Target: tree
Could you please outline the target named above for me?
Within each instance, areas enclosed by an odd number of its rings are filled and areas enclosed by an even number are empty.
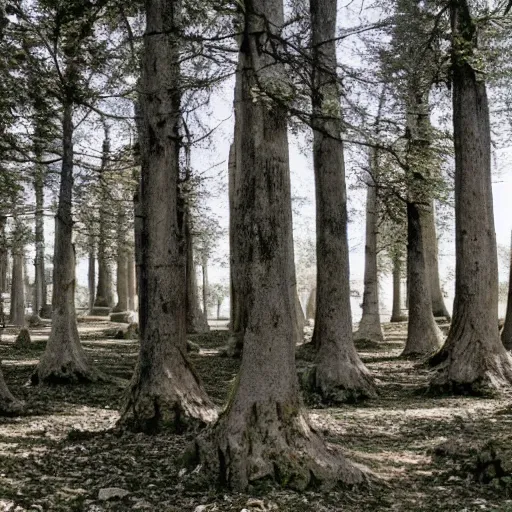
[[[273,50],[281,47],[279,38],[283,21],[283,3],[278,1],[253,0],[244,4],[239,57],[240,80],[240,110],[241,166],[237,175],[240,181],[237,186],[245,205],[244,214],[235,218],[235,228],[240,236],[245,236],[252,258],[239,261],[246,276],[247,316],[244,337],[241,369],[226,410],[212,428],[196,440],[194,458],[201,462],[203,469],[213,475],[221,485],[240,490],[261,479],[268,479],[293,488],[304,489],[311,485],[328,485],[340,480],[354,484],[364,479],[361,471],[350,465],[343,457],[328,450],[319,436],[309,426],[300,402],[295,363],[296,323],[295,294],[289,293],[294,284],[290,268],[294,258],[291,251],[292,221],[288,150],[286,102],[271,100],[287,98],[290,90],[284,66],[275,59]],[[332,1],[328,15],[335,17],[336,9]]]
[[[141,179],[136,216],[140,225],[136,231],[136,246],[139,271],[139,287],[140,301],[139,312],[140,354],[119,422],[121,427],[139,431],[153,432],[165,427],[179,432],[188,427],[202,425],[216,418],[216,413],[186,355],[186,267],[185,226],[183,197],[179,192],[181,95],[180,66],[181,2],[167,0],[147,0],[146,5],[146,29],[144,43],[141,104],[140,108],[142,113],[140,138],[141,166]]]
[[[506,313],[504,326],[501,335],[501,339],[505,348],[510,351],[512,348],[512,245],[511,243],[510,256],[510,260],[509,279],[508,288],[507,309]]]
[[[475,23],[467,0],[454,0],[450,5],[450,17],[452,32],[452,61],[453,119],[455,158],[456,257],[455,297],[452,323],[444,347],[430,360],[436,371],[431,383],[432,389],[460,393],[482,393],[508,386],[512,381],[512,359],[501,343],[498,327],[498,291],[497,252],[494,226],[491,175],[490,127],[488,102],[485,81],[473,67],[472,60],[477,50],[477,32]]]
[[[356,352],[353,339],[350,296],[349,257],[347,234],[347,217],[344,151],[341,135],[341,109],[339,87],[336,72],[336,1],[312,1],[310,5],[312,29],[312,104],[313,154],[316,194],[317,271],[316,310],[313,340],[318,351],[316,365],[307,377],[311,386],[328,402],[353,401],[376,395],[372,378]]]
[[[0,369],[0,416],[6,416],[19,414],[23,409],[23,404],[12,395],[6,385],[1,368]]]

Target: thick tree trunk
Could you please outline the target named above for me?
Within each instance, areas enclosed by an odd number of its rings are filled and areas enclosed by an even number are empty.
[[[187,333],[202,333],[209,332],[209,327],[205,316],[199,305],[197,281],[196,269],[194,261],[193,242],[190,223],[190,215],[188,211],[188,207],[185,207],[184,224],[184,230],[186,254],[186,325]]]
[[[336,0],[311,0],[313,59],[312,123],[314,132],[313,154],[316,190],[317,248],[317,303],[313,339],[318,351],[316,366],[307,378],[310,384],[326,402],[353,401],[376,395],[373,380],[356,352],[353,339],[350,297],[349,256],[347,234],[347,206],[343,144],[341,140],[341,107],[336,72]],[[326,116],[327,111],[335,108],[337,112]]]
[[[476,29],[469,10],[467,0],[457,0],[451,4],[453,89],[453,113],[455,156],[456,258],[456,279],[453,318],[445,346],[431,360],[437,371],[431,382],[432,389],[460,393],[474,393],[479,394],[509,386],[512,381],[512,359],[501,343],[498,326],[498,272],[492,196],[489,110],[485,82],[476,73],[468,61],[476,47]]]
[[[181,3],[164,0],[146,0],[146,36],[144,42],[142,89],[141,180],[136,217],[138,223],[136,240],[140,302],[139,308],[140,344],[139,359],[130,386],[127,400],[122,410],[119,426],[139,431],[154,432],[166,427],[178,431],[216,419],[216,413],[186,356],[186,251],[184,235],[184,206],[179,196],[180,116],[179,49],[179,28]]]
[[[127,268],[128,290],[128,309],[131,311],[137,311],[136,297],[137,293],[136,280],[136,274],[134,256],[133,250],[129,252],[127,260]]]
[[[391,316],[390,322],[401,322],[408,319],[402,314],[402,260],[401,255],[397,254],[392,255],[393,270],[392,268],[393,286],[392,315]]]
[[[77,325],[75,306],[75,253],[72,241],[73,229],[72,207],[73,177],[73,106],[71,101],[65,101],[63,108],[63,155],[61,171],[61,178],[57,213],[55,221],[54,269],[53,274],[52,319],[51,332],[43,354],[32,378],[32,383],[65,383],[75,381],[88,381],[97,376],[91,369],[80,342]],[[68,64],[66,73],[74,76],[75,72],[71,68],[76,65],[72,62]]]
[[[509,278],[509,282],[507,303],[507,307],[504,325],[501,335],[501,339],[505,348],[510,351],[512,348],[512,242],[511,244],[510,263]]]
[[[202,262],[202,290],[203,312],[206,322],[208,319],[208,290],[209,286],[208,279],[208,258],[204,255]]]
[[[10,323],[18,327],[25,327],[25,298],[24,275],[24,254],[23,247],[17,244],[13,247],[12,260],[11,300],[10,309]]]
[[[34,264],[35,270],[33,315],[40,315],[43,308],[47,307],[45,271],[45,247],[44,224],[44,171],[39,163],[35,171],[34,182],[34,188],[36,204],[35,217],[35,249],[36,251]]]
[[[362,317],[357,331],[354,337],[356,341],[366,341],[378,343],[384,341],[384,336],[380,319],[379,290],[377,252],[378,221],[377,202],[377,188],[375,182],[368,176],[367,189],[366,218],[365,268],[364,273],[364,290],[362,310]],[[371,165],[375,170],[374,160],[378,157],[372,151]]]
[[[23,411],[23,404],[12,395],[7,386],[4,379],[3,374],[0,367],[0,416],[7,416],[16,415]]]
[[[442,343],[442,334],[435,320],[432,312],[428,274],[426,259],[424,228],[424,213],[416,203],[407,203],[407,210],[408,234],[407,263],[409,299],[408,331],[406,344],[401,356],[414,357],[422,357],[430,355],[438,350]]]
[[[88,282],[89,304],[89,314],[91,314],[94,307],[95,298],[96,276],[96,267],[95,246],[94,241],[91,240],[89,244],[88,265]]]
[[[319,436],[309,426],[300,402],[295,363],[296,321],[295,297],[291,293],[294,288],[290,266],[293,262],[291,251],[292,223],[287,130],[287,111],[281,104],[273,104],[270,109],[266,100],[254,100],[253,92],[258,87],[287,88],[283,66],[272,61],[270,45],[279,43],[266,37],[266,30],[278,31],[283,22],[282,3],[254,0],[244,4],[245,31],[240,48],[240,62],[242,71],[241,104],[243,122],[240,126],[243,147],[238,189],[245,206],[244,214],[235,218],[237,236],[245,235],[252,259],[239,261],[246,277],[247,322],[245,330],[241,369],[227,408],[213,429],[196,440],[196,454],[204,469],[214,475],[219,484],[244,491],[249,484],[267,478],[284,486],[303,489],[313,485],[328,486],[340,480],[350,483],[360,482],[363,478],[361,471],[352,466],[340,455],[328,450]]]
[[[432,304],[432,310],[434,317],[444,317],[450,320],[450,315],[445,305],[444,299],[441,287],[439,272],[438,251],[438,243],[435,222],[435,206],[434,201],[431,201],[430,207],[422,212],[422,218],[424,234],[424,246]]]

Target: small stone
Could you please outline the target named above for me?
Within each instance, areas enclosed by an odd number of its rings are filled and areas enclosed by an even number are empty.
[[[207,505],[198,505],[194,510],[194,512],[205,512],[207,509]]]
[[[147,501],[143,500],[140,500],[136,502],[132,508],[132,509],[139,510],[145,510],[143,509],[150,510],[154,510],[154,508],[152,504]]]
[[[113,499],[121,499],[125,497],[130,494],[127,490],[119,488],[111,487],[113,488],[104,488],[99,490],[98,497],[99,501],[107,501]]]

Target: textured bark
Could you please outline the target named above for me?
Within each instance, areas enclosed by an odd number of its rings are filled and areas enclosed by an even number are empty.
[[[42,309],[47,307],[47,289],[45,275],[45,247],[44,224],[44,178],[45,174],[41,164],[38,164],[35,171],[34,180],[34,188],[36,204],[35,217],[35,248],[36,252],[34,265],[35,269],[34,292],[33,315],[40,315]],[[36,153],[36,158],[38,159],[42,157]]]
[[[402,260],[401,255],[395,254],[392,258],[393,267],[392,271],[393,283],[393,290],[392,313],[391,317],[390,322],[401,322],[407,320],[406,316],[402,314]]]
[[[505,320],[503,329],[501,335],[501,339],[505,348],[510,351],[512,348],[512,242],[511,244],[510,264],[509,277],[509,283],[507,303],[507,308]]]
[[[18,246],[13,248],[12,262],[11,298],[9,322],[15,326],[22,327],[25,325],[25,298],[24,275],[24,260],[23,247]]]
[[[71,100],[66,100],[63,106],[63,155],[60,179],[60,187],[58,205],[55,223],[54,261],[52,307],[53,309],[51,331],[46,347],[32,378],[33,383],[65,383],[74,381],[91,380],[97,376],[91,369],[80,342],[76,320],[75,301],[75,255],[72,240],[73,223],[72,214],[73,168],[73,105]],[[66,74],[75,75],[75,65],[72,61],[67,67]]]
[[[266,101],[254,99],[252,93],[257,86],[287,87],[283,66],[273,63],[265,31],[278,31],[283,21],[282,3],[254,0],[244,4],[245,31],[239,54],[242,73],[241,96],[242,121],[241,126],[242,151],[238,190],[245,203],[245,213],[234,220],[237,236],[245,236],[252,258],[240,260],[241,268],[245,273],[247,314],[241,369],[226,410],[214,428],[196,440],[195,453],[204,470],[214,475],[220,484],[242,491],[250,484],[262,479],[269,479],[281,485],[301,489],[314,485],[331,485],[339,480],[354,484],[363,480],[363,474],[340,455],[328,450],[322,440],[309,426],[300,403],[295,363],[296,321],[295,291],[290,266],[293,261],[291,251],[292,223],[286,109],[278,103],[269,108]]]
[[[190,216],[188,211],[188,207],[185,207],[184,224],[184,229],[186,256],[186,325],[187,333],[202,333],[209,332],[209,326],[205,316],[199,305],[196,268],[194,262],[193,241],[190,223]]]
[[[361,340],[378,343],[384,341],[384,336],[381,324],[380,316],[377,247],[378,216],[377,209],[377,188],[370,176],[367,183],[366,226],[365,259],[364,282],[364,290],[362,310],[362,317],[357,331],[354,338],[357,342]],[[372,163],[377,155],[372,154]]]
[[[7,277],[8,271],[8,252],[6,234],[5,227],[6,229],[7,217],[1,213],[0,218],[0,293],[7,293],[8,289],[8,281]]]
[[[144,45],[141,112],[141,180],[136,209],[136,243],[140,300],[139,310],[140,342],[139,358],[118,425],[132,430],[152,432],[167,428],[178,431],[216,419],[216,413],[186,357],[186,251],[184,235],[183,205],[178,193],[180,144],[179,127],[180,117],[179,50],[179,23],[181,3],[164,0],[146,0],[146,34]]]
[[[431,201],[430,207],[425,209],[422,213],[422,218],[424,234],[424,247],[428,274],[432,305],[432,310],[434,317],[444,317],[450,320],[450,315],[446,307],[441,287],[439,272],[438,251],[438,244],[435,221],[435,206],[434,201]]]
[[[22,412],[23,408],[23,403],[15,398],[11,393],[8,388],[5,381],[0,367],[0,416],[7,416],[16,415]]]
[[[101,202],[99,210],[99,227],[98,250],[98,279],[96,295],[94,304],[95,308],[112,308],[113,304],[112,277],[111,265],[109,259],[108,248],[111,243],[108,232],[108,219],[109,213],[107,210],[108,198],[103,188],[105,185],[100,181],[100,198]],[[100,172],[100,180],[102,174],[106,171],[110,154],[110,146],[109,129],[105,125],[105,135],[103,143],[102,156],[102,160]],[[103,313],[108,315],[109,310]]]
[[[89,244],[88,265],[88,278],[89,306],[89,311],[91,314],[94,307],[95,297],[96,275],[96,260],[94,242],[91,240]]]
[[[128,298],[128,309],[131,311],[137,311],[137,299],[136,276],[134,256],[133,251],[130,251],[127,260]]]
[[[313,288],[310,293],[308,299],[306,307],[306,316],[307,320],[313,320],[315,319],[316,309],[316,288]]]
[[[202,262],[202,292],[203,312],[206,322],[208,319],[208,291],[209,287],[208,278],[208,258],[204,255]]]
[[[353,401],[376,395],[373,380],[356,352],[353,339],[350,296],[349,257],[347,234],[347,206],[343,144],[341,140],[341,107],[336,72],[336,0],[311,0],[313,59],[312,125],[314,133],[313,154],[316,190],[317,248],[317,303],[313,339],[318,352],[316,365],[308,377],[309,384],[317,391],[326,402]],[[329,114],[336,104],[337,114]]]
[[[414,357],[422,357],[431,355],[439,349],[442,343],[442,334],[435,320],[432,312],[429,283],[424,242],[424,213],[416,203],[407,203],[408,234],[407,262],[408,276],[409,304],[408,332],[406,344],[401,356]]]
[[[498,284],[497,253],[494,224],[491,177],[490,127],[486,86],[481,76],[477,77],[468,60],[468,56],[476,47],[477,37],[467,0],[457,0],[452,3],[450,11],[452,28],[453,110],[455,156],[456,257],[456,279],[453,318],[445,346],[431,360],[437,370],[431,382],[432,390],[479,394],[509,386],[512,381],[512,359],[501,343],[498,327]]]

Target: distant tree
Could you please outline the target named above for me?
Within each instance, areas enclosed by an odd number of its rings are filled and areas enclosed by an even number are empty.
[[[509,266],[509,279],[508,288],[507,309],[506,313],[504,326],[501,335],[501,339],[504,345],[507,350],[512,350],[512,242],[511,246],[509,258],[510,263]]]

